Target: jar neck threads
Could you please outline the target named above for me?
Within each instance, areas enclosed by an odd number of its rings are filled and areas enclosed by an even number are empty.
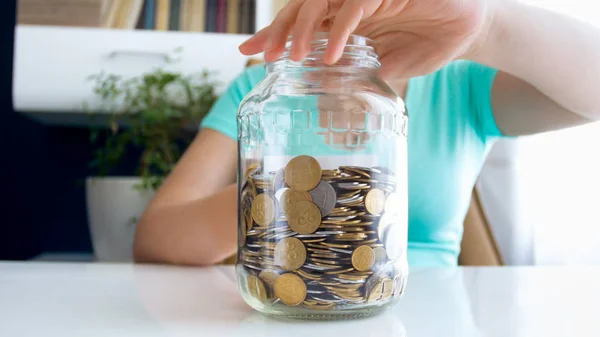
[[[324,62],[324,57],[328,42],[329,35],[325,32],[319,32],[314,35],[311,45],[310,51],[307,55],[304,60],[298,62],[293,61],[289,58],[291,49],[291,37],[288,38],[285,51],[280,58],[272,62],[266,64],[267,71],[271,72],[285,69],[287,71],[295,69],[306,71],[312,69],[322,71],[328,69],[336,71],[356,71],[357,69],[372,70],[376,70],[380,68],[379,57],[374,48],[374,42],[368,38],[356,35],[350,35],[347,41],[340,59],[334,65],[326,65]]]

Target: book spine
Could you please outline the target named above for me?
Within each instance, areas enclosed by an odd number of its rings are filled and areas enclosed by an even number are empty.
[[[157,0],[156,12],[156,16],[155,29],[163,31],[168,30],[169,26],[170,6],[170,0]]]
[[[227,20],[226,11],[226,7],[227,5],[226,0],[218,0],[217,3],[217,27],[216,31],[222,33],[226,32],[226,18]]]
[[[239,32],[238,20],[239,14],[239,0],[228,0],[227,15],[227,33],[234,34],[240,33]]]
[[[155,25],[155,18],[156,0],[146,0],[146,6],[144,16],[145,25],[144,28],[150,30],[154,29]]]
[[[147,8],[148,2],[146,1],[144,1],[141,11],[141,16],[140,14],[135,28],[138,29],[145,29],[145,23],[146,15],[145,15]]]
[[[206,16],[205,23],[206,21],[205,31],[208,32],[216,32],[217,30],[217,19],[216,21],[217,13],[217,0],[207,0],[206,13],[205,11]]]
[[[171,0],[170,16],[169,23],[169,30],[176,31],[180,30],[180,20],[179,22],[180,15],[181,1],[179,0]]]

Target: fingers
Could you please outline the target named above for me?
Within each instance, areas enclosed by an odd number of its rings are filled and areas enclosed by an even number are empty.
[[[245,55],[252,55],[257,54],[263,52],[267,42],[270,35],[270,26],[267,26],[259,31],[253,36],[242,43],[239,47],[240,52]]]
[[[296,21],[294,24],[294,34],[290,56],[292,60],[299,61],[305,57],[310,50],[310,44],[315,32],[322,24],[328,13],[329,6],[328,4],[328,0],[307,0],[301,8]]]
[[[332,64],[338,61],[342,54],[348,38],[357,27],[363,18],[364,10],[360,0],[347,0],[344,4],[335,18],[329,34],[328,46],[324,58],[325,64]]]
[[[301,8],[306,1],[304,0],[292,0],[289,4],[280,11],[273,22],[270,26],[270,37],[265,48],[265,60],[268,62],[275,60],[281,56],[285,49],[285,44]]]
[[[280,56],[284,49],[286,40],[300,8],[304,4],[305,0],[292,0],[280,11],[277,14],[273,22],[268,26],[264,28],[242,43],[239,47],[240,52],[246,55],[253,55],[261,52],[265,52],[265,60],[270,61]]]

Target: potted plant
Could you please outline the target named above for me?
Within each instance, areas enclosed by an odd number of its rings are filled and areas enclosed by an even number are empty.
[[[97,146],[90,166],[95,172],[86,179],[86,191],[88,218],[95,258],[100,261],[132,261],[132,248],[136,222],[155,192],[175,165],[197,131],[200,121],[209,110],[217,98],[215,93],[216,83],[212,82],[208,71],[190,75],[166,71],[160,68],[136,77],[126,78],[113,74],[101,73],[89,77],[94,81],[93,92],[100,104],[93,113],[94,119],[101,119],[100,126],[92,126],[91,141]],[[118,172],[118,167],[125,161],[131,162],[133,156],[135,169],[132,176],[124,176]]]

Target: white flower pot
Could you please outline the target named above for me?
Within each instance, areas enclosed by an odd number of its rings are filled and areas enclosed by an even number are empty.
[[[140,183],[141,179],[137,177],[89,177],[86,181],[87,212],[95,260],[102,262],[133,262],[133,242],[136,224],[132,219],[139,219],[145,208],[154,195],[154,191],[147,190],[143,191],[136,189],[135,185]]]

